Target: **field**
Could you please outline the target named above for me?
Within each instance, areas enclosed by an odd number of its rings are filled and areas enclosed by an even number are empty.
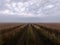
[[[0,45],[60,45],[60,23],[35,23],[37,24],[33,23],[3,23],[5,24],[1,23],[0,24]]]

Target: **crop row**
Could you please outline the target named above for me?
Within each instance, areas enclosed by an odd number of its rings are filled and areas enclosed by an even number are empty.
[[[21,27],[20,25],[12,28],[10,28],[5,30],[6,32],[2,34],[0,34],[0,45],[5,45],[5,43],[9,42],[12,38],[13,40],[15,36],[16,38],[21,31],[22,29],[23,28],[27,25],[22,25]],[[10,30],[9,32],[7,31]]]
[[[36,25],[43,29],[51,33],[54,33],[56,36],[60,37],[60,30],[54,28],[50,28],[45,26],[40,25]]]
[[[45,30],[45,29],[38,27],[40,26],[34,25],[32,26],[36,29],[36,33],[37,31],[43,39],[44,40],[46,41],[44,42],[48,42],[52,45],[60,45],[60,38],[55,35],[54,33],[50,33],[50,32]]]

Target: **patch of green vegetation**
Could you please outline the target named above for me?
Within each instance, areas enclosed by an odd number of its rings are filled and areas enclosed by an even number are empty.
[[[29,25],[27,32],[27,36],[26,45],[36,45],[35,39],[35,35],[34,35],[31,25]]]

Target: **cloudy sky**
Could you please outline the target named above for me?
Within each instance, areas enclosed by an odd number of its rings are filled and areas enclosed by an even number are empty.
[[[0,22],[60,22],[60,0],[52,0],[54,1],[50,0],[0,0]]]

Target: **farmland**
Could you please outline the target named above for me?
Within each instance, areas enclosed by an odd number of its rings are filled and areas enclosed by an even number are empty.
[[[37,24],[33,23],[7,23],[3,24],[4,23],[0,24],[0,45],[60,45],[60,24],[52,23],[35,23]]]

